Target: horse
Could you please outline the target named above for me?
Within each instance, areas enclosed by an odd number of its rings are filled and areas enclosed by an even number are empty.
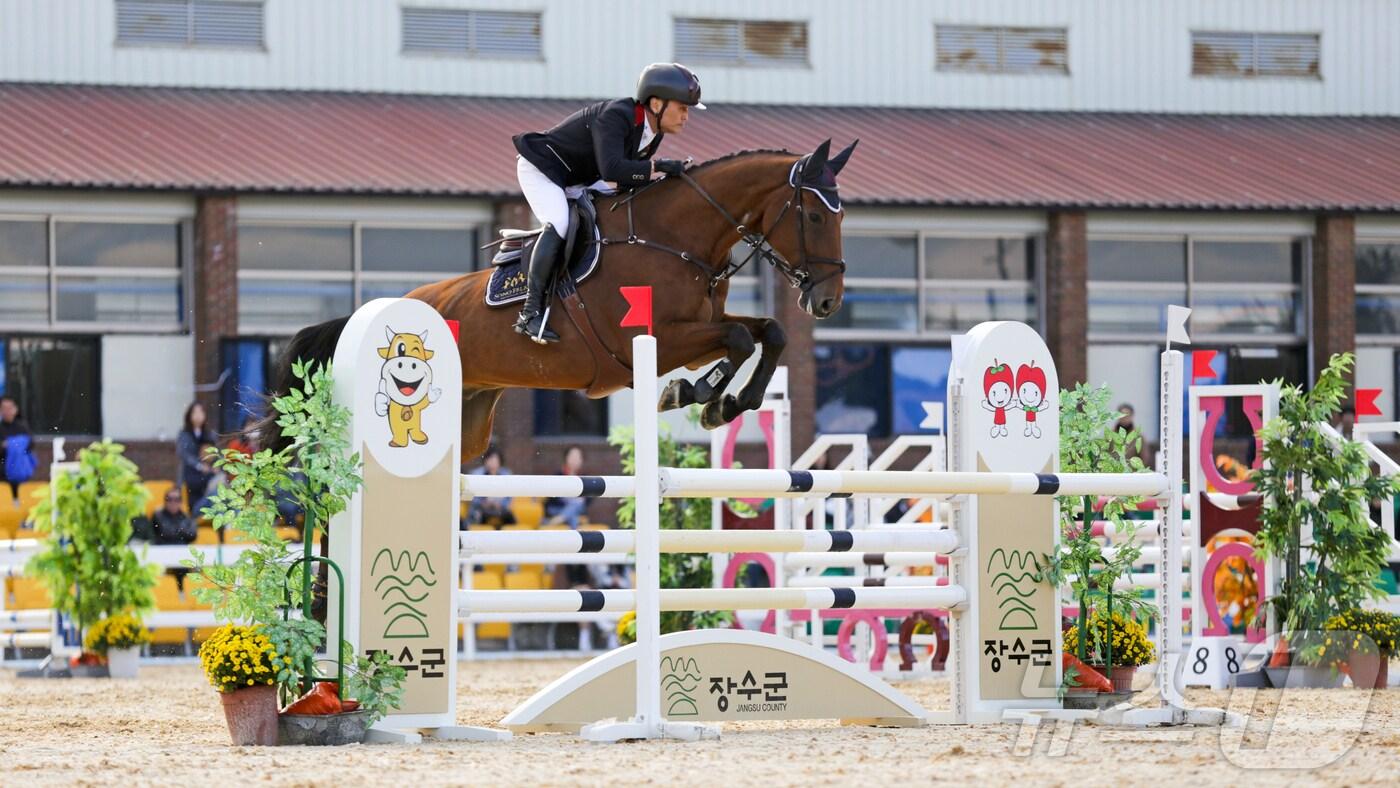
[[[658,348],[658,369],[663,373],[683,367],[694,370],[715,362],[696,382],[678,380],[666,386],[657,405],[660,411],[700,404],[702,425],[712,430],[759,406],[787,341],[783,328],[776,320],[725,313],[730,276],[755,259],[767,262],[798,291],[799,306],[816,318],[827,318],[842,306],[845,263],[841,255],[842,210],[836,178],[854,150],[856,141],[833,157],[828,139],[806,156],[780,150],[746,150],[712,160],[634,190],[597,200],[601,255],[598,271],[577,286],[572,310],[557,286],[548,303],[560,342],[541,346],[513,332],[514,310],[488,307],[485,300],[490,271],[474,272],[419,287],[405,295],[433,306],[445,319],[458,321],[462,377],[462,456],[479,456],[488,446],[496,404],[506,388],[584,390],[592,397],[604,396],[631,384],[631,332],[618,326],[629,307],[619,286],[653,287],[652,325]],[[293,337],[273,373],[273,398],[297,384],[290,372],[292,360],[330,362],[347,316],[302,329]],[[762,346],[757,367],[735,395],[725,393],[737,369]],[[745,257],[730,254],[740,241],[749,248]]]

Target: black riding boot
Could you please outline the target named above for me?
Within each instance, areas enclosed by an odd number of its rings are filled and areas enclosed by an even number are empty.
[[[529,336],[533,341],[542,344],[559,341],[559,336],[546,325],[543,307],[544,298],[565,242],[550,224],[546,224],[542,233],[537,237],[528,268],[527,284],[528,290],[526,299],[515,326],[516,332]]]

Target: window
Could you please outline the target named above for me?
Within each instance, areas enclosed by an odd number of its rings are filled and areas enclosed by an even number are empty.
[[[542,15],[537,12],[519,12],[407,7],[402,10],[402,50],[406,53],[471,57],[537,59],[542,58]]]
[[[1068,74],[1067,47],[1067,30],[1063,28],[990,27],[939,24],[935,28],[936,69],[940,71],[1009,74]]]
[[[116,0],[117,44],[140,46],[162,45],[262,49],[264,45],[264,3],[258,0]]]
[[[534,435],[538,436],[606,436],[608,429],[608,399],[589,399],[580,391],[536,390],[534,394]]]
[[[845,277],[846,291],[842,309],[822,323],[818,330],[827,337],[831,329],[897,334],[901,340],[913,336],[945,339],[985,320],[1007,319],[1038,323],[1038,307],[1035,296],[1039,249],[1035,239],[1020,237],[973,237],[920,233],[874,235],[856,232],[843,234],[843,253],[849,264]]]
[[[1389,343],[1400,339],[1400,241],[1377,242],[1357,241],[1356,249],[1356,332],[1359,338],[1364,335],[1369,343]]]
[[[418,286],[474,270],[478,259],[478,230],[473,226],[388,226],[359,222],[301,224],[252,221],[239,224],[239,325],[244,334],[289,335],[302,326],[348,314],[359,305],[379,297],[399,297]]]
[[[675,59],[681,62],[747,67],[784,66],[808,66],[808,31],[806,22],[691,18],[676,18],[673,27]]]
[[[1313,33],[1290,33],[1208,32],[1198,31],[1192,33],[1192,76],[1239,78],[1269,77],[1320,78],[1320,35]]]
[[[1193,308],[1191,326],[1193,336],[1213,336],[1231,341],[1294,342],[1303,338],[1303,309],[1302,286],[1305,244],[1298,239],[1256,240],[1175,237],[1156,238],[1096,237],[1089,241],[1089,332],[1100,339],[1157,339],[1165,329],[1165,306],[1178,303]]]
[[[182,327],[184,295],[182,271],[187,254],[187,226],[177,220],[109,219],[98,221],[42,216],[0,217],[0,325],[22,327],[100,324],[109,330],[129,329],[175,331]]]
[[[886,344],[817,344],[814,351],[817,367],[816,429],[820,433],[861,433],[876,437],[927,432],[920,426],[926,414],[921,404],[928,401],[945,402],[947,390],[947,375],[951,361],[951,350],[947,347],[891,347]]]
[[[97,337],[77,336],[0,336],[0,393],[14,397],[32,432],[37,436],[59,434],[100,435],[102,431],[100,410],[101,398],[90,394],[100,391],[99,341]]]

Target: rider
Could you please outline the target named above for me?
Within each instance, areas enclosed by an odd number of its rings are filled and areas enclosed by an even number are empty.
[[[666,133],[680,133],[687,122],[691,106],[702,110],[700,82],[690,70],[677,63],[658,63],[645,67],[639,78],[635,97],[599,102],[577,111],[548,131],[517,134],[512,138],[517,152],[517,179],[534,215],[545,225],[537,240],[528,267],[528,293],[514,329],[541,344],[558,341],[558,335],[546,326],[542,301],[569,232],[570,217],[565,189],[571,187],[604,187],[608,181],[626,189],[644,184],[660,174],[681,174],[685,162],[671,159],[651,159]]]

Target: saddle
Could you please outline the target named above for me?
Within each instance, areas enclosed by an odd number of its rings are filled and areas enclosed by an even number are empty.
[[[497,308],[523,301],[527,293],[526,271],[536,240],[543,231],[542,227],[531,230],[506,229],[500,230],[501,238],[497,243],[498,248],[492,260],[493,271],[486,290],[485,302],[488,307]],[[601,255],[600,232],[598,228],[596,209],[590,193],[585,192],[580,198],[570,201],[570,234],[565,243],[564,257],[567,263],[560,268],[566,271],[576,285],[586,280],[596,271]]]
[[[557,270],[546,305],[562,303],[562,311],[578,330],[594,361],[594,375],[585,392],[590,399],[604,397],[630,385],[632,374],[631,366],[601,341],[578,293],[578,285],[593,275],[599,267],[602,246],[596,211],[591,194],[586,192],[577,199],[570,200],[571,229],[563,254],[566,262]],[[498,250],[492,260],[493,270],[486,289],[485,303],[488,307],[498,308],[525,300],[528,291],[526,270],[537,238],[545,229],[526,230],[502,229]]]

